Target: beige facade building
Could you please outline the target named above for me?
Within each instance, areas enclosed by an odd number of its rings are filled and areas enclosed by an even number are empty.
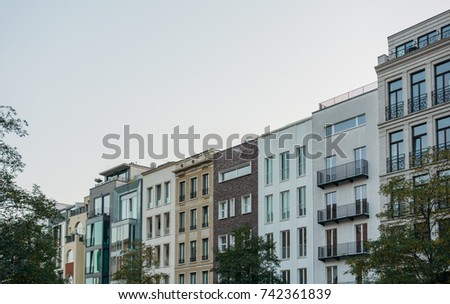
[[[176,184],[176,225],[175,248],[176,252],[175,265],[175,283],[183,284],[187,283],[192,284],[200,283],[205,284],[213,282],[213,226],[214,226],[212,213],[213,211],[213,151],[206,151],[199,154],[183,160],[176,163],[174,172]]]

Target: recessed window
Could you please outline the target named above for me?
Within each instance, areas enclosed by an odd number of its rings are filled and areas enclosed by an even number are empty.
[[[412,40],[396,47],[396,56],[397,58],[402,56],[416,49],[415,42]]]
[[[265,223],[272,223],[273,221],[273,195],[269,195],[265,196]]]
[[[289,152],[287,151],[285,152],[280,154],[280,171],[281,180],[285,180],[289,179],[289,166],[290,168],[289,161]]]
[[[241,214],[244,214],[251,213],[252,209],[251,202],[251,194],[249,194],[241,197]]]
[[[283,191],[285,192],[281,192],[280,197],[281,195],[281,220],[288,220],[290,217],[290,210],[289,195],[289,191]]]
[[[419,37],[418,40],[418,47],[421,48],[426,46],[437,41],[438,38],[438,34],[436,30],[425,35]]]
[[[219,221],[221,219],[224,219],[228,217],[228,201],[221,201],[220,203],[219,201],[218,217]]]
[[[441,39],[446,39],[444,38],[450,37],[450,25],[445,25],[447,26],[442,27],[441,32]]]
[[[223,182],[234,179],[240,177],[250,174],[251,174],[251,163],[247,163],[245,164],[240,166],[229,170],[223,171],[219,173],[219,182]]]
[[[328,136],[343,132],[350,129],[363,125],[366,123],[366,119],[365,114],[363,114],[334,124],[330,124],[325,127],[325,135]]]
[[[290,257],[290,230],[284,230],[286,231],[281,231],[281,259],[289,259]]]

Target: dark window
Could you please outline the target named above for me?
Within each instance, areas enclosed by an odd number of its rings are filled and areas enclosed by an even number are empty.
[[[389,83],[388,88],[389,86],[389,103],[386,109],[386,120],[388,120],[403,116],[403,102],[402,85],[402,81],[403,80],[399,79]]]
[[[427,155],[428,151],[427,132],[427,127],[426,123],[419,125],[412,128],[412,150],[410,160],[410,165],[415,167],[421,164],[423,159]]]
[[[433,93],[433,105],[436,105],[450,101],[450,60],[442,63],[435,66],[435,90]]]
[[[403,131],[398,131],[390,134],[390,146],[389,148],[390,158],[388,158],[387,167],[387,171],[390,172],[401,170],[405,168],[404,152],[403,141]]]
[[[437,120],[436,124],[437,126],[437,141],[438,149],[449,149],[450,147],[450,116]]]
[[[445,25],[447,26],[442,27],[441,32],[441,39],[443,39],[449,37],[450,37],[450,25]]]
[[[181,202],[185,200],[186,190],[186,183],[185,181],[181,181],[179,184],[179,202]]]
[[[427,46],[427,45],[437,41],[438,37],[438,35],[437,31],[432,31],[434,32],[431,32],[418,38],[418,47],[421,48]]]
[[[425,80],[425,72],[423,69],[422,71],[415,73],[411,75],[411,97],[408,102],[408,108],[410,113],[416,112],[420,110],[426,109],[427,105],[426,83]]]
[[[411,40],[399,46],[397,46],[396,51],[396,57],[400,57],[411,51],[416,49],[416,47],[414,41]]]

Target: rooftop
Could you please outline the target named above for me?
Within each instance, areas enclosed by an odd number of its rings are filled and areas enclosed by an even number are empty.
[[[373,82],[371,83],[363,86],[350,91],[335,97],[319,103],[319,110],[323,110],[324,109],[335,105],[364,94],[374,90],[377,89],[377,82]]]

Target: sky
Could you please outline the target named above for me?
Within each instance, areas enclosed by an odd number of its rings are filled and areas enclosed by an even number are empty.
[[[148,145],[157,153],[162,152],[162,134],[172,134],[176,126],[184,134],[190,126],[200,135],[195,152],[202,152],[201,140],[208,134],[219,134],[224,140],[232,134],[262,134],[268,125],[272,130],[311,115],[320,102],[375,81],[377,57],[388,52],[387,37],[417,23],[449,9],[448,1],[432,0],[380,1],[224,0],[187,0],[81,1],[0,0],[0,104],[12,106],[29,124],[29,136],[22,138],[9,135],[4,140],[17,148],[27,166],[17,179],[20,186],[30,189],[33,184],[39,185],[45,194],[61,203],[73,203],[83,200],[95,183],[98,173],[124,162],[135,162],[142,165],[177,160],[169,144],[167,159],[157,159],[147,156]],[[125,158],[123,139],[126,125],[132,133],[140,134],[144,139],[145,157],[140,158],[137,141],[131,141],[129,158]],[[114,152],[103,144],[103,138],[109,134],[118,134],[119,140],[111,142],[121,147],[120,157],[106,159],[101,156]],[[148,140],[147,134],[153,134],[153,140]],[[181,152],[188,154],[186,144]]]

